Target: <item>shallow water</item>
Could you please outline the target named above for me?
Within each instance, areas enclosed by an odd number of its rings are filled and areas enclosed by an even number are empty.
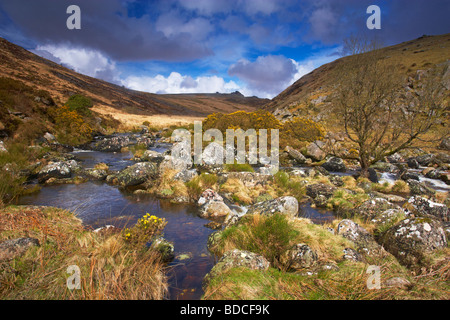
[[[102,183],[87,182],[82,184],[71,184],[46,186],[38,193],[20,198],[19,204],[27,204],[53,206],[71,210],[82,220],[85,225],[95,228],[111,225],[121,228],[127,225],[132,226],[137,220],[147,213],[166,219],[168,223],[164,230],[164,238],[174,243],[175,255],[189,258],[182,260],[176,258],[170,265],[174,268],[169,272],[170,278],[170,299],[198,299],[202,296],[201,283],[204,276],[213,267],[214,259],[209,253],[206,246],[208,235],[214,231],[203,226],[209,221],[198,217],[194,206],[173,204],[147,196],[135,196],[130,193],[122,191],[115,187]]]

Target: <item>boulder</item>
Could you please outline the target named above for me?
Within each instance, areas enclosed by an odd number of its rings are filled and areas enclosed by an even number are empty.
[[[390,163],[396,163],[403,162],[403,160],[402,156],[398,153],[395,153],[387,157],[387,161]]]
[[[158,152],[151,150],[146,150],[142,156],[140,157],[140,161],[143,162],[147,162],[161,163],[164,159],[164,155]]]
[[[316,184],[307,185],[306,188],[306,194],[312,199],[316,206],[320,207],[325,206],[326,206],[326,202],[333,196],[333,194],[337,189],[336,187],[321,183]]]
[[[371,255],[379,252],[381,248],[376,242],[372,235],[365,229],[353,221],[349,219],[343,219],[338,225],[336,230],[336,234],[340,235],[347,239],[351,241],[357,246],[357,250],[359,253]]]
[[[353,261],[358,262],[363,260],[362,256],[355,250],[351,248],[345,248],[343,251],[344,254],[342,258],[345,260]]]
[[[211,200],[203,204],[199,209],[199,216],[203,218],[211,218],[226,217],[233,214],[232,210],[222,201]]]
[[[312,250],[309,246],[303,243],[299,243],[294,245],[294,246],[281,255],[280,260],[283,266],[290,270],[298,270],[311,267],[317,262],[318,256],[316,252]]]
[[[190,169],[192,164],[180,158],[174,157],[167,155],[163,158],[165,159],[160,163],[159,168],[160,173],[163,174],[168,170],[173,170],[179,172],[185,170]]]
[[[278,212],[293,217],[297,216],[298,212],[299,206],[297,199],[291,196],[285,196],[271,200],[261,202],[254,204],[248,208],[247,214],[271,215]]]
[[[332,157],[328,159],[327,159],[325,163],[322,164],[322,167],[326,169],[327,171],[336,172],[346,172],[346,167],[342,159],[338,157]]]
[[[204,286],[208,284],[211,279],[219,275],[223,272],[231,268],[239,267],[243,267],[247,268],[251,270],[266,270],[269,268],[270,264],[267,259],[260,255],[247,251],[242,250],[234,249],[235,250],[227,251],[217,263],[205,277],[203,284]]]
[[[223,199],[218,193],[211,189],[205,189],[207,190],[203,191],[198,201],[198,205],[203,205],[208,202],[211,201],[223,201]]]
[[[186,183],[187,182],[198,176],[197,171],[196,169],[192,169],[188,170],[186,169],[187,170],[183,170],[175,174],[176,175],[172,178],[175,180],[179,180]]]
[[[408,166],[413,169],[418,169],[420,166],[416,159],[414,158],[408,158],[406,161]]]
[[[306,161],[306,157],[299,151],[289,146],[288,145],[285,149],[285,150],[292,159],[295,160],[296,164],[304,164]]]
[[[44,137],[45,140],[47,140],[47,142],[52,143],[56,143],[57,141],[56,137],[52,134],[48,132],[46,132],[43,137]]]
[[[420,177],[418,173],[410,171],[405,171],[401,174],[400,179],[401,179],[406,181],[410,179],[417,180],[415,181],[420,181]]]
[[[393,204],[387,200],[383,198],[377,198],[371,199],[366,201],[359,206],[351,210],[352,216],[358,216],[368,220],[372,220],[380,216],[385,211],[390,209],[401,210],[401,207],[395,204]]]
[[[306,156],[316,161],[321,161],[325,158],[326,154],[321,148],[325,147],[325,143],[321,141],[315,141],[307,146],[306,151]]]
[[[95,169],[87,169],[83,171],[83,174],[92,180],[102,181],[106,179],[108,175],[107,171],[102,169],[97,169],[93,168]]]
[[[140,162],[128,167],[117,174],[116,176],[118,183],[122,186],[132,186],[142,184],[149,179],[158,177],[158,172],[157,167],[154,163],[146,162]]]
[[[432,169],[428,171],[425,175],[427,178],[434,179],[439,179],[442,173],[442,171],[438,169]]]
[[[8,152],[4,145],[4,142],[2,141],[0,141],[0,152]]]
[[[411,179],[405,180],[408,184],[410,190],[410,194],[413,195],[421,195],[434,196],[436,192],[434,189],[428,187],[422,183],[418,181]]]
[[[444,204],[437,203],[423,197],[419,196],[412,196],[408,201],[408,205],[412,206],[414,214],[421,216],[429,216],[436,219],[446,222],[450,221],[450,209]]]
[[[381,172],[395,173],[399,171],[398,167],[396,165],[386,162],[379,161],[377,162],[371,166],[374,169]]]
[[[445,248],[447,245],[447,239],[442,224],[438,221],[434,219],[419,217],[405,219],[393,226],[380,236],[379,241],[387,251],[394,255],[402,265],[410,266],[414,266],[423,262],[426,254],[440,248]]]
[[[265,185],[270,182],[272,181],[273,177],[271,176],[256,172],[228,172],[230,173],[225,173],[220,175],[221,179],[223,178],[223,182],[224,182],[228,179],[237,179],[241,181],[244,185],[244,186],[248,188],[252,188],[258,185]]]
[[[151,243],[151,247],[153,248],[160,253],[162,261],[165,262],[169,262],[173,260],[175,256],[174,253],[174,247],[173,243],[169,241],[162,237],[158,237]]]
[[[436,157],[435,155],[431,154],[426,154],[419,156],[415,158],[418,163],[422,166],[430,166],[435,163]]]
[[[442,140],[439,146],[439,148],[445,150],[449,150],[450,152],[450,138],[446,138]]]
[[[96,151],[109,152],[120,152],[122,148],[126,147],[130,144],[130,140],[129,137],[125,136],[115,136],[117,137],[113,137],[105,138],[95,143],[92,147],[92,149]]]
[[[4,261],[8,261],[20,256],[24,254],[30,247],[34,246],[38,246],[40,245],[38,240],[34,238],[18,238],[4,241],[0,243],[0,262]]]
[[[61,161],[57,162],[54,162],[47,165],[39,171],[38,175],[38,179],[39,183],[42,183],[46,181],[51,178],[58,178],[56,179],[68,178],[71,176],[73,164],[65,161]]]

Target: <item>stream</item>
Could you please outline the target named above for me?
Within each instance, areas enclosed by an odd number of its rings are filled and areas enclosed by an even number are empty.
[[[175,250],[175,259],[168,265],[169,289],[168,299],[175,300],[181,300],[185,299],[196,300],[200,299],[203,293],[202,288],[202,280],[215,264],[215,258],[207,249],[207,238],[214,230],[204,226],[210,221],[199,217],[197,213],[198,209],[195,204],[174,204],[150,195],[135,195],[130,191],[110,185],[105,182],[91,181],[79,184],[44,185],[39,192],[20,197],[18,201],[19,205],[38,205],[58,207],[72,211],[82,220],[84,225],[94,229],[110,225],[120,228],[134,225],[138,219],[147,213],[166,219],[167,224],[164,230],[164,238],[173,243]],[[106,163],[111,170],[121,170],[134,163],[130,152],[115,153],[75,149],[72,153],[84,168],[92,168],[98,163]],[[321,224],[332,221],[334,217],[333,212],[313,208],[308,202],[300,205],[299,216],[311,219],[314,223]],[[151,149],[163,153],[171,145],[158,145]],[[392,183],[396,177],[385,174],[381,179]]]
[[[202,286],[202,280],[215,264],[215,257],[208,252],[207,245],[208,236],[215,231],[204,226],[210,221],[197,215],[197,206],[193,204],[174,204],[150,195],[135,195],[130,191],[110,185],[105,182],[90,181],[79,184],[44,185],[40,191],[36,193],[20,197],[18,201],[19,205],[38,205],[58,207],[72,211],[82,220],[84,225],[94,229],[110,225],[120,228],[134,225],[138,219],[147,213],[166,219],[167,224],[164,230],[164,238],[173,243],[175,250],[175,259],[168,265],[169,289],[168,299],[175,300],[189,299],[194,300],[200,299],[203,293]],[[117,153],[75,149],[72,153],[84,168],[92,168],[98,163],[106,163],[111,170],[121,170],[134,163],[130,152]],[[332,212],[319,212],[308,204],[303,204],[300,209],[300,215],[311,219],[316,223],[322,223],[333,220]],[[158,145],[151,150],[162,152],[171,146]]]

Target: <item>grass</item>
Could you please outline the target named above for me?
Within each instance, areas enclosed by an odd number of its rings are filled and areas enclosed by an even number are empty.
[[[41,158],[46,149],[36,148],[28,148],[26,144],[17,142],[9,142],[5,145],[8,152],[0,152],[0,203],[5,203],[6,204],[10,202],[25,191],[23,184],[27,179],[21,173],[21,171],[27,169],[30,164],[37,159]]]
[[[190,181],[186,182],[186,186],[189,197],[195,201],[197,201],[201,195],[204,190],[209,189],[214,189],[214,190],[218,188],[218,182],[219,178],[216,174],[202,173],[195,177]]]
[[[210,279],[202,299],[211,300],[223,299],[228,300],[257,300],[261,299],[282,300],[411,300],[416,299],[427,300],[431,299],[448,300],[450,296],[450,262],[448,258],[449,248],[439,250],[428,256],[429,262],[427,267],[420,270],[410,270],[400,264],[392,255],[385,253],[375,256],[366,256],[364,262],[355,262],[342,259],[342,249],[353,246],[348,240],[331,233],[322,226],[313,224],[306,219],[296,219],[289,222],[298,235],[291,240],[308,244],[319,255],[319,260],[335,264],[340,269],[336,270],[316,269],[315,273],[307,275],[303,272],[287,272],[281,268],[272,266],[265,271],[247,269],[242,267],[231,268]],[[220,242],[215,249],[222,252],[232,249],[238,245],[248,248],[248,246],[242,245],[254,240],[251,235],[240,233],[239,225],[233,229],[228,228],[223,232]],[[381,289],[368,289],[367,284],[369,277],[367,270],[370,265],[380,267],[380,277]],[[387,280],[398,277],[409,281],[410,285],[404,288],[387,287]],[[267,257],[266,251],[261,246],[253,250]],[[252,220],[243,222],[250,228],[259,217]],[[249,232],[255,235],[255,230]]]
[[[252,166],[250,164],[246,163],[242,164],[235,163],[233,164],[225,164],[224,168],[226,172],[254,172],[254,170]]]
[[[40,300],[63,299],[163,299],[167,291],[167,281],[159,255],[156,251],[140,246],[133,246],[124,239],[121,232],[95,233],[83,227],[81,221],[68,211],[54,208],[34,207],[8,207],[0,211],[0,219],[2,223],[0,230],[0,241],[21,237],[33,237],[39,240],[41,246],[31,248],[22,256],[0,264],[0,299],[21,299]],[[69,275],[67,267],[75,264],[80,270],[81,290],[69,290],[66,284]]]

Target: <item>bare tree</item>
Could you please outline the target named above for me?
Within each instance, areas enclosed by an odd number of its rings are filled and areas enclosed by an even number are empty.
[[[410,147],[416,141],[422,139],[440,124],[442,119],[446,119],[446,98],[448,94],[443,85],[442,77],[448,65],[428,71],[422,78],[413,92],[405,92],[405,78],[396,67],[388,64],[381,49],[364,52],[377,46],[375,43],[367,42],[362,43],[353,39],[346,44],[348,51],[358,53],[346,58],[348,63],[342,63],[338,71],[339,80],[336,89],[335,110],[338,117],[345,130],[346,135],[358,151],[357,155],[346,157],[355,159],[359,161],[363,175],[367,176],[368,168],[376,162],[403,149]]]

